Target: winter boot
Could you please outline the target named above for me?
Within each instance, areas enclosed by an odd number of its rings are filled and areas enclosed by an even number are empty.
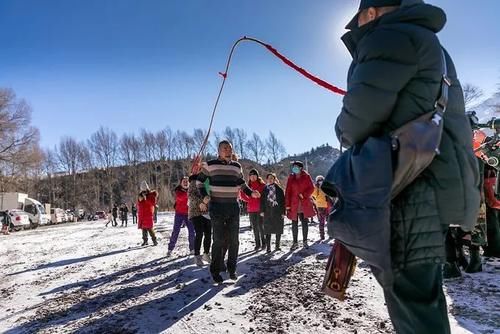
[[[308,249],[309,247],[308,243],[309,242],[305,241],[303,243],[303,248]]]
[[[446,279],[456,278],[461,277],[461,272],[458,266],[457,262],[446,262],[443,268],[443,278]]]
[[[297,242],[293,242],[292,247],[291,245],[291,249],[292,251],[298,248],[298,243]]]
[[[459,267],[461,267],[464,271],[468,266],[469,264],[467,259],[465,256],[462,245],[459,248],[458,246],[457,253],[458,255],[457,260]]]
[[[479,246],[471,245],[469,249],[470,255],[470,260],[469,264],[465,270],[466,273],[472,273],[481,272],[482,270],[482,266],[481,257],[479,251]]]
[[[194,262],[196,266],[202,267],[204,265],[201,255],[196,255],[194,258]]]
[[[265,243],[266,249],[266,253],[270,253],[271,251],[271,234],[270,236],[269,234],[265,236]]]
[[[210,254],[206,253],[205,252],[202,256],[202,260],[208,263],[212,262],[211,261],[211,259]]]
[[[212,277],[215,283],[219,284],[223,283],[223,279],[221,275],[218,273],[214,274],[212,274]]]
[[[143,244],[142,242],[141,246],[145,246],[148,245],[148,240],[143,240]]]
[[[281,235],[279,234],[276,235],[275,250],[277,251],[281,251],[280,245]]]

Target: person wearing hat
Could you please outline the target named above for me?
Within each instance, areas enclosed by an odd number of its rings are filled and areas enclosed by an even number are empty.
[[[142,181],[140,185],[140,192],[138,198],[137,204],[138,214],[138,228],[142,230],[142,235],[143,241],[142,246],[148,245],[148,234],[149,234],[155,247],[157,244],[157,239],[153,228],[154,224],[154,212],[157,201],[158,193],[154,190],[150,190],[148,185],[146,181]]]
[[[386,304],[396,333],[450,333],[446,302],[442,287],[442,265],[445,260],[444,235],[449,225],[459,225],[469,228],[475,225],[480,201],[478,168],[472,149],[472,130],[465,113],[463,94],[452,59],[442,47],[436,35],[446,24],[446,15],[442,9],[425,3],[421,0],[361,0],[359,10],[345,28],[349,30],[342,39],[353,58],[348,74],[347,92],[343,100],[343,106],[336,122],[335,129],[340,143],[345,147],[363,143],[368,137],[386,134],[435,109],[436,100],[440,93],[444,70],[444,57],[450,84],[448,88],[448,101],[443,123],[444,127],[439,152],[431,165],[391,202],[391,258],[393,281],[384,283],[383,287]],[[374,272],[378,282],[383,282],[378,274]]]
[[[228,258],[226,266],[230,279],[235,281],[238,277],[236,272],[239,244],[239,235],[240,209],[238,201],[238,197],[241,189],[247,195],[256,198],[260,198],[260,192],[250,189],[243,178],[242,166],[237,162],[233,160],[233,147],[229,141],[224,140],[218,143],[218,158],[207,162],[202,163],[202,167],[199,173],[196,181],[199,193],[203,199],[199,206],[201,211],[208,211],[211,218],[213,239],[212,246],[212,253],[210,271],[214,282],[218,284],[222,283],[223,279],[220,273],[224,266],[224,248],[227,243],[228,249]],[[210,195],[208,192],[205,185],[207,179],[210,187]]]
[[[268,173],[266,177],[267,184],[264,189],[260,201],[260,214],[264,221],[264,232],[266,235],[266,245],[267,253],[271,253],[271,234],[276,234],[275,249],[276,251],[280,251],[280,240],[283,233],[284,225],[284,219],[286,211],[285,206],[285,195],[283,190],[280,186],[275,173]]]
[[[316,208],[319,223],[320,239],[323,240],[325,239],[325,224],[327,216],[329,204],[329,199],[325,193],[321,190],[321,186],[324,179],[323,175],[318,175],[315,180],[315,185],[314,190],[311,197]],[[329,239],[333,239],[331,228],[329,225],[328,230]]]
[[[288,178],[286,186],[285,196],[285,200],[287,216],[292,222],[293,243],[291,248],[295,250],[298,246],[298,220],[300,219],[302,227],[302,239],[304,248],[308,248],[308,230],[309,218],[314,217],[315,213],[311,197],[314,190],[314,186],[311,177],[303,168],[303,163],[300,161],[293,161],[291,168],[291,173]]]
[[[188,196],[189,178],[185,175],[181,180],[179,185],[174,189],[175,197],[175,201],[174,206],[175,212],[173,229],[171,234],[168,246],[167,257],[170,257],[176,245],[181,228],[185,226],[188,230],[188,238],[190,254],[193,255],[195,254],[195,229],[193,223],[189,218],[188,213]]]
[[[260,198],[254,198],[251,196],[246,195],[242,190],[240,193],[240,197],[243,201],[247,203],[247,210],[254,235],[255,241],[255,246],[254,250],[257,251],[265,249],[266,245],[266,241],[264,231],[264,225],[262,217],[260,215]],[[256,169],[252,169],[249,173],[249,177],[247,183],[250,188],[251,189],[262,193],[266,185],[260,176],[258,171]]]

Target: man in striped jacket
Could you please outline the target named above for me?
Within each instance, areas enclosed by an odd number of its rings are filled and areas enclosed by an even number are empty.
[[[220,268],[223,267],[223,244],[226,236],[228,244],[228,254],[227,269],[231,280],[237,280],[236,268],[239,244],[239,225],[240,209],[238,203],[238,196],[240,189],[246,194],[255,198],[259,198],[261,194],[257,191],[252,191],[245,182],[243,178],[243,174],[241,165],[232,159],[233,151],[232,144],[228,141],[224,140],[219,143],[218,148],[218,158],[202,164],[202,169],[197,178],[197,187],[204,201],[200,204],[200,209],[205,212],[208,208],[212,222],[213,232],[212,259],[210,269],[213,278],[216,283],[222,283],[223,280],[220,274]],[[210,196],[208,193],[204,184],[207,179],[209,180],[210,190]]]

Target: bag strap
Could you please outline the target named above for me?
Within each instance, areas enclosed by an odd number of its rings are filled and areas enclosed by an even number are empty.
[[[438,115],[442,118],[446,110],[448,101],[448,90],[451,85],[451,81],[448,75],[446,57],[444,50],[441,47],[441,52],[443,72],[441,80],[441,85],[440,94],[438,98],[435,103],[435,108]]]

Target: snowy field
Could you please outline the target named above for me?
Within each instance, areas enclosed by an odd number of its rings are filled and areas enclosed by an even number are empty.
[[[0,333],[282,333],[393,333],[392,327],[385,308],[382,292],[364,264],[359,263],[348,291],[348,298],[343,303],[325,296],[320,291],[330,245],[313,241],[318,239],[317,225],[310,226],[310,249],[288,252],[291,245],[291,226],[286,224],[282,245],[283,251],[269,254],[254,252],[253,235],[246,217],[241,220],[240,251],[237,282],[226,280],[222,286],[213,285],[207,267],[195,267],[187,246],[187,230],[183,228],[173,258],[166,258],[166,246],[172,227],[173,215],[167,213],[159,216],[158,232],[159,246],[140,247],[141,236],[135,225],[124,227],[104,227],[105,221],[85,222],[43,227],[0,237]],[[500,333],[500,262],[486,261],[483,273],[470,275],[446,283],[452,333]]]

